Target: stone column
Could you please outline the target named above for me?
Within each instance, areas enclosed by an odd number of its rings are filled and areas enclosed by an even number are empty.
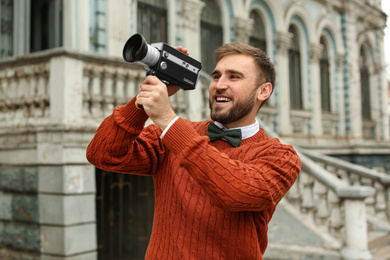
[[[379,56],[380,54],[379,63],[380,61],[379,68],[379,75],[380,79],[378,88],[380,93],[378,98],[381,99],[380,102],[382,106],[379,108],[380,112],[380,115],[378,127],[381,129],[377,136],[381,136],[381,140],[388,141],[390,140],[390,117],[388,113],[389,102],[387,98],[388,96],[388,80],[386,72],[387,68],[385,64],[386,62],[385,58],[384,43],[384,32],[379,30],[378,34],[379,50]]]
[[[252,19],[243,17],[233,17],[233,22],[235,34],[235,41],[239,42],[248,43],[253,29],[253,25],[254,21]]]
[[[343,259],[348,260],[353,260],[357,259],[366,260],[371,260],[372,257],[368,249],[367,223],[366,210],[364,199],[347,199],[344,201],[345,211],[345,218],[346,246],[341,251]]]
[[[85,154],[85,140],[82,119],[83,95],[83,65],[82,61],[66,56],[60,56],[51,58],[50,65],[49,87],[50,97],[50,124],[42,124],[36,131],[36,163],[38,170],[38,198],[39,218],[41,233],[41,259],[70,259],[77,255],[79,259],[96,259],[97,254],[95,195],[95,168],[86,161]]]
[[[197,0],[179,0],[181,8],[180,16],[178,20],[180,21],[181,29],[181,37],[183,40],[183,46],[189,50],[191,57],[200,60],[201,52],[202,47],[206,48],[208,46],[201,46],[200,31],[200,18],[202,9],[204,5],[204,2]],[[189,111],[188,114],[190,119],[194,121],[198,121],[202,120],[201,113],[198,111],[202,111],[202,106],[208,105],[203,103],[202,88],[208,88],[208,86],[202,86],[199,79],[195,90],[187,91],[184,93],[190,97],[186,99],[189,101],[188,107]]]
[[[288,135],[292,132],[291,128],[290,117],[289,80],[288,49],[291,43],[292,34],[287,32],[282,32],[278,31],[280,32],[275,32],[275,39],[277,51],[276,59],[277,73],[277,87],[278,105],[279,123],[278,121],[279,129],[279,133],[282,135]]]
[[[344,97],[346,116],[346,129],[348,135],[355,139],[362,139],[362,115],[360,83],[360,74],[359,61],[360,51],[357,42],[356,21],[355,7],[351,1],[346,6],[346,17],[344,25],[346,29],[342,32],[346,35],[346,49],[348,61],[346,69],[347,70],[348,78],[347,86],[344,90],[345,97]]]
[[[131,9],[131,0],[111,0],[106,2],[107,6],[107,54],[114,56],[122,57],[122,51],[125,43],[130,36],[130,22],[131,15],[129,14]]]
[[[337,54],[336,59],[336,70],[337,76],[336,89],[338,98],[337,103],[338,101],[339,108],[338,112],[339,118],[338,122],[339,124],[338,131],[340,136],[345,136],[346,133],[345,128],[345,119],[346,115],[345,114],[344,93],[344,81],[343,77],[344,63],[344,54]]]
[[[89,1],[63,1],[63,29],[64,27],[63,36],[63,46],[67,48],[76,49],[82,51],[89,51]]]
[[[192,57],[199,60],[201,55],[201,51],[202,45],[201,47],[200,30],[200,18],[202,9],[204,5],[204,2],[197,0],[179,0],[180,6],[181,6],[179,19],[180,21],[182,38],[183,40],[183,45],[188,48]]]
[[[311,79],[310,77],[311,82],[310,86],[311,90],[311,101],[312,111],[313,111],[311,120],[312,124],[312,135],[320,137],[323,134],[322,121],[321,93],[320,70],[319,62],[322,52],[323,48],[321,44],[315,43],[310,43],[310,63]]]

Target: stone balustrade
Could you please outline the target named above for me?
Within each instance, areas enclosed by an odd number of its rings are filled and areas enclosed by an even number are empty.
[[[325,242],[325,246],[335,250],[339,250],[343,259],[371,259],[371,254],[368,249],[368,236],[367,225],[368,219],[367,210],[373,207],[367,204],[367,201],[371,201],[374,196],[380,196],[377,201],[383,203],[378,207],[383,211],[384,192],[378,192],[377,185],[362,181],[355,185],[345,178],[340,178],[331,172],[332,170],[319,162],[319,154],[315,159],[312,152],[302,150],[298,147],[295,147],[301,159],[302,165],[302,170],[296,182],[287,194],[285,198],[289,205],[291,210],[300,215],[304,220]],[[351,164],[340,165],[330,164],[327,160],[323,160],[333,167],[338,168],[347,172],[360,172]],[[266,125],[261,123],[262,126],[269,135],[281,139]],[[387,177],[377,173],[375,180],[381,180],[387,183]],[[362,176],[365,171],[365,178],[369,175],[367,170],[363,171],[362,167],[358,167]]]
[[[388,174],[369,169],[365,167],[347,162],[343,160],[310,151],[303,151],[306,155],[333,174],[335,176],[347,184],[355,187],[368,186],[374,188],[376,192],[365,200],[367,212],[367,214],[372,221],[378,225],[385,226],[390,230],[390,177]]]
[[[47,117],[49,117],[50,95],[48,86],[49,68],[49,64],[48,60],[43,60],[39,59],[34,62],[21,63],[14,66],[10,66],[2,69],[0,67],[0,122],[4,123],[11,122],[31,121]]]

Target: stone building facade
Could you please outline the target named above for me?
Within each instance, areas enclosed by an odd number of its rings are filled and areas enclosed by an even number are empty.
[[[300,178],[283,203],[274,223],[283,223],[283,216],[295,216],[295,226],[302,225],[306,231],[300,240],[287,241],[277,235],[291,236],[290,232],[271,232],[267,259],[303,259],[312,255],[329,259],[371,259],[375,252],[369,248],[367,226],[390,231],[390,182],[387,175],[390,171],[390,140],[388,102],[383,39],[386,16],[381,9],[381,0],[141,0],[3,0],[0,6],[1,29],[0,34],[0,259],[102,259],[110,253],[102,249],[104,233],[99,213],[105,209],[98,198],[104,182],[98,182],[98,171],[85,159],[85,149],[101,121],[117,106],[123,104],[136,94],[145,74],[141,64],[125,63],[121,57],[124,43],[134,33],[142,33],[148,42],[164,41],[171,45],[182,45],[189,49],[191,56],[201,61],[204,67],[196,90],[179,92],[170,101],[179,116],[197,121],[208,117],[208,88],[215,47],[227,42],[242,41],[263,48],[275,64],[277,72],[276,91],[258,116],[269,132],[296,146],[303,158],[304,168]],[[109,259],[127,259],[124,255],[115,255]],[[136,179],[126,182],[132,184],[145,181]],[[340,162],[337,158],[361,165]],[[132,243],[131,237],[120,242]],[[142,198],[144,189],[137,192]],[[136,249],[127,254],[138,254]],[[311,245],[306,248],[302,241]],[[131,211],[140,210],[134,206]]]

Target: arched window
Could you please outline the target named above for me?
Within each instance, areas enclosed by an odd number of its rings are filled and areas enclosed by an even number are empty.
[[[324,37],[321,37],[320,42],[320,43],[323,47],[322,55],[320,59],[320,77],[321,99],[321,103],[322,111],[325,112],[331,112],[330,87],[330,69],[329,60],[328,49],[327,44]]]
[[[250,17],[254,22],[252,34],[249,40],[249,44],[255,47],[257,47],[263,50],[264,51],[266,51],[266,39],[264,22],[258,12],[254,11],[252,11],[250,15]]]
[[[360,76],[361,84],[360,82],[361,91],[361,95],[362,115],[363,121],[371,121],[371,111],[370,90],[370,81],[368,53],[367,47],[366,49],[363,45],[360,50],[360,60],[359,58],[360,64]]]
[[[137,4],[138,5],[137,12],[137,31],[142,34],[149,43],[162,42],[167,42],[167,15],[166,0],[139,0]]]
[[[293,109],[299,109],[303,108],[302,96],[301,77],[301,65],[300,44],[298,32],[295,26],[290,26],[289,31],[293,36],[292,40],[291,45],[288,52],[289,54],[289,72],[290,94],[290,107]]]
[[[215,50],[222,45],[222,38],[223,32],[221,20],[221,15],[218,4],[213,0],[202,0],[205,4],[201,14],[201,56],[202,66],[204,71],[211,74],[214,69],[216,64],[215,59]]]

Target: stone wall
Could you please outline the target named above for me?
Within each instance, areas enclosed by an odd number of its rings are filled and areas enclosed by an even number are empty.
[[[1,247],[0,256],[1,259],[19,259],[32,260],[39,259],[41,241],[39,219],[38,196],[38,171],[36,166],[10,166],[0,165],[0,249]]]

